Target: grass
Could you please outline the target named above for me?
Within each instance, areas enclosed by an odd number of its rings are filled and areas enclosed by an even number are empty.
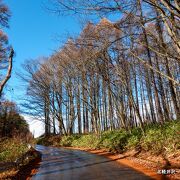
[[[146,151],[152,152],[153,154],[168,153],[173,152],[180,149],[180,141],[179,143],[180,135],[180,120],[174,120],[166,123],[162,125],[158,124],[148,125],[145,128],[145,132],[143,135],[140,128],[135,128],[131,130],[131,132],[123,130],[110,131],[102,132],[100,137],[94,134],[82,135],[78,135],[64,136],[60,138],[56,138],[54,141],[52,136],[48,141],[51,145],[55,144],[57,146],[66,146],[81,147],[92,148],[96,149],[103,148],[107,149],[112,152],[121,152],[132,149],[140,149]],[[47,145],[47,139],[43,138],[38,140],[38,143],[42,144],[42,142],[46,142],[45,144]]]
[[[157,154],[163,152],[172,152],[177,150],[180,149],[180,141],[179,143],[180,135],[180,121],[172,121],[174,122],[169,122],[165,123],[161,128],[158,124],[146,128],[145,134],[140,140],[140,142],[139,142],[143,149],[147,151],[151,151]]]
[[[1,139],[0,142],[0,161],[3,162],[12,162],[16,161],[16,159],[20,157],[25,153],[26,153],[28,149],[27,145],[22,142],[21,140],[15,139]]]
[[[93,134],[90,134],[86,135],[79,136],[79,137],[78,139],[76,135],[76,137],[72,142],[70,145],[76,147],[82,147],[93,148],[98,146],[99,141],[97,135]]]
[[[25,176],[30,174],[32,169],[34,168],[35,163],[37,163],[39,162],[41,158],[41,154],[33,149],[29,149],[27,145],[22,139],[8,138],[3,138],[1,139],[0,140],[0,167],[1,165],[0,172],[0,179],[25,179]],[[33,142],[31,139],[30,143],[32,144]]]

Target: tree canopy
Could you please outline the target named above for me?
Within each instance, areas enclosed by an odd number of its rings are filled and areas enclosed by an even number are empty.
[[[143,132],[144,125],[151,123],[162,123],[179,118],[180,112],[179,102],[180,98],[179,89],[179,40],[178,25],[179,21],[178,16],[177,9],[172,7],[177,7],[176,1],[171,2],[171,6],[163,1],[137,1],[133,0],[127,1],[82,1],[67,1],[56,1],[53,3],[55,11],[64,10],[68,13],[74,12],[89,13],[100,12],[106,15],[110,13],[119,12],[121,15],[118,21],[112,22],[106,18],[95,24],[91,22],[87,23],[80,35],[76,39],[70,38],[61,49],[47,59],[38,63],[29,63],[24,66],[30,77],[26,79],[29,83],[27,94],[29,97],[25,106],[34,110],[32,114],[41,116],[45,124],[45,134],[56,133],[65,134],[94,132],[99,133],[106,130],[123,129],[129,130],[133,127],[140,126]]]

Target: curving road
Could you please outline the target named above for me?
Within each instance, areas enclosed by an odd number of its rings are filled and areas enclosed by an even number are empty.
[[[42,161],[38,170],[37,174],[32,177],[32,180],[142,180],[151,179],[151,178],[132,169],[118,163],[113,160],[86,152],[77,150],[72,150],[60,148],[48,147],[37,145],[36,149],[42,153]]]

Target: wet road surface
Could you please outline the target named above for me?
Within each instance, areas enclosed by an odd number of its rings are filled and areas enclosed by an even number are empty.
[[[151,178],[126,166],[120,164],[112,160],[105,157],[96,155],[86,152],[77,150],[73,150],[60,148],[48,147],[37,145],[36,149],[42,153],[42,161],[38,170],[37,174],[32,177],[32,180],[147,180]]]

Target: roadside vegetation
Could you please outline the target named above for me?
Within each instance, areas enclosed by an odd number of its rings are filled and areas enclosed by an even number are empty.
[[[15,161],[29,150],[27,144],[26,144],[21,140],[20,140],[13,138],[9,139],[9,138],[4,139],[4,138],[0,140],[0,161],[3,162],[15,162]]]
[[[14,102],[11,102],[3,99],[0,105],[0,179],[11,179],[17,177],[15,176],[21,177],[20,171],[21,172],[23,168],[24,167],[29,165],[29,164],[37,159],[40,159],[40,154],[34,150],[35,149],[29,147],[29,143],[32,143],[33,139],[33,137],[30,131],[29,132],[29,127],[25,119],[19,114],[19,110],[17,106]]]
[[[29,148],[28,144],[24,139],[10,138],[1,138],[0,141],[0,179],[24,179],[31,174],[31,171],[41,159],[41,154],[33,149],[34,148]]]
[[[27,89],[27,94],[23,104],[28,113],[44,122],[44,128],[46,136],[59,133],[59,136],[69,136],[61,141],[70,144],[72,137],[79,138],[74,134],[90,134],[82,137],[82,143],[86,138],[91,140],[91,134],[95,134],[106,139],[96,145],[113,148],[124,149],[127,147],[134,146],[139,142],[140,132],[144,132],[144,140],[140,139],[141,146],[145,149],[154,148],[150,147],[157,133],[161,134],[158,128],[156,133],[156,123],[162,124],[164,127],[170,120],[174,120],[180,118],[179,95],[179,59],[180,55],[177,28],[179,21],[174,1],[169,8],[169,4],[158,1],[138,1],[140,0],[120,1],[113,0],[107,1],[102,1],[94,0],[83,2],[79,0],[75,1],[67,0],[55,0],[51,7],[55,12],[59,10],[63,15],[63,10],[70,13],[74,10],[74,13],[87,14],[102,13],[104,18],[100,19],[99,17],[94,21],[85,23],[83,28],[79,35],[69,37],[64,45],[47,58],[43,58],[26,61],[22,68],[23,70],[22,79],[28,84]],[[122,141],[119,148],[116,142],[117,139]],[[155,124],[150,126],[153,130],[148,130],[147,124]],[[109,145],[108,138],[112,138],[113,142]],[[113,14],[117,19],[111,18]],[[90,146],[95,146],[94,141]],[[133,132],[131,136],[129,132]]]
[[[3,162],[14,162],[17,158],[21,157],[24,153],[28,151],[28,146],[27,144],[33,139],[32,135],[29,130],[29,127],[26,121],[19,113],[18,107],[17,106],[14,102],[10,102],[10,101],[5,100],[1,102],[0,111],[0,161]]]
[[[30,133],[28,124],[24,118],[22,117],[16,104],[16,103],[9,101],[4,98],[4,91],[8,81],[11,77],[13,66],[13,62],[14,52],[13,47],[9,45],[9,41],[8,37],[5,32],[8,27],[9,29],[9,18],[11,17],[11,13],[8,7],[3,0],[0,0],[0,179],[24,179],[20,172],[22,171],[25,175],[24,170],[22,170],[25,165],[30,164],[33,160],[39,158],[41,156],[31,148],[31,149],[28,148],[28,144],[33,138],[31,133]]]
[[[78,134],[67,136],[57,136],[41,137],[37,139],[37,143],[45,145],[51,145],[67,147],[71,146],[74,147],[79,147],[95,149],[107,149],[108,151],[121,153],[130,150],[134,149],[138,151],[147,151],[157,155],[162,153],[166,153],[165,154],[179,151],[180,147],[180,141],[179,143],[180,135],[180,120],[176,120],[164,123],[163,125],[157,124],[153,124],[145,126],[144,134],[139,127],[135,128],[130,131],[121,130],[107,131],[103,132],[100,134],[96,134],[76,135]]]

